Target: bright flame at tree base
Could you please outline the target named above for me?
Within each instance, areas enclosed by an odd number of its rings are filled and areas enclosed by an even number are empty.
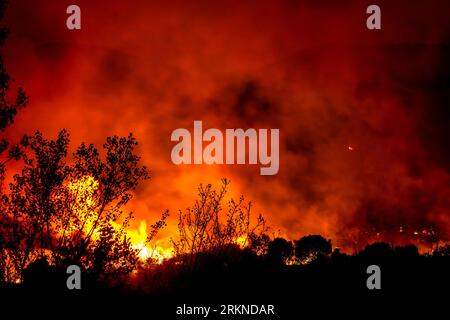
[[[147,225],[145,220],[141,220],[138,229],[128,229],[126,232],[127,237],[129,238],[132,244],[132,248],[138,250],[138,255],[141,261],[147,261],[150,259],[157,263],[161,263],[165,260],[173,257],[173,248],[167,248],[162,245],[163,240],[157,240],[154,246],[152,246],[146,243],[147,236]]]
[[[94,223],[96,215],[92,213],[92,208],[96,207],[95,193],[98,189],[99,185],[97,181],[91,176],[85,176],[77,180],[68,183],[68,188],[72,191],[75,196],[75,204],[74,209],[81,221],[85,221],[83,229],[86,231],[94,227]],[[130,240],[132,248],[137,250],[138,252],[139,259],[144,262],[150,259],[156,263],[161,263],[165,260],[173,256],[173,249],[163,245],[164,240],[156,240],[153,246],[148,243],[147,225],[145,220],[141,220],[138,229],[128,228],[124,230],[125,236]],[[122,228],[122,224],[112,221],[111,224],[117,231]],[[98,236],[98,230],[94,230],[93,237]]]

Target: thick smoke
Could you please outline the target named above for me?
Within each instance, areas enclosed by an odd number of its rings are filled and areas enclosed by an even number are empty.
[[[231,195],[243,194],[255,202],[257,208],[282,235],[292,238],[311,233],[321,233],[342,247],[357,248],[367,241],[381,240],[402,242],[411,240],[404,233],[421,242],[421,235],[449,239],[450,200],[449,96],[449,38],[448,3],[444,1],[411,2],[405,1],[378,1],[382,11],[382,31],[368,31],[365,27],[365,6],[359,1],[314,1],[313,5],[301,1],[215,2],[113,1],[77,1],[82,10],[82,31],[68,31],[65,27],[65,5],[61,1],[28,1],[12,2],[6,16],[11,32],[5,52],[9,72],[26,88],[32,103],[18,118],[11,134],[16,139],[37,129],[54,136],[63,126],[71,131],[74,146],[82,140],[100,145],[107,135],[134,133],[138,138],[143,161],[151,168],[153,179],[138,190],[133,208],[138,218],[152,220],[167,207],[174,213],[193,202],[199,182],[217,184],[222,176],[232,180]],[[193,120],[202,120],[205,127],[226,128],[280,128],[281,171],[274,177],[259,176],[258,166],[174,166],[170,160],[170,133],[177,128],[192,128]],[[174,218],[163,236],[173,235],[177,225]]]

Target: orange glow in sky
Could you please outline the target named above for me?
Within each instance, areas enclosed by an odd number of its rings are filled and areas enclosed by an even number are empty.
[[[8,134],[11,141],[18,141],[23,134],[40,130],[48,137],[55,137],[63,127],[70,132],[72,149],[84,141],[101,146],[107,136],[134,134],[139,142],[139,152],[152,177],[139,186],[129,207],[136,215],[130,234],[136,247],[142,245],[145,226],[151,225],[168,208],[171,213],[167,227],[160,233],[157,245],[162,256],[168,254],[169,238],[176,236],[178,210],[183,210],[195,200],[198,183],[210,183],[219,188],[223,176],[231,180],[229,195],[237,199],[242,194],[255,204],[254,214],[262,213],[275,230],[281,229],[282,236],[294,239],[306,234],[321,234],[332,239],[334,244],[345,247],[367,236],[363,230],[379,232],[382,236],[404,224],[420,230],[433,224],[443,238],[450,235],[450,155],[441,149],[448,136],[448,124],[441,115],[448,106],[433,85],[448,63],[448,51],[442,49],[449,29],[448,10],[435,11],[408,2],[409,9],[406,17],[402,1],[387,2],[383,10],[383,30],[369,33],[365,27],[365,3],[347,0],[343,6],[322,7],[322,1],[308,4],[292,1],[208,1],[142,1],[76,1],[82,11],[82,30],[68,31],[65,24],[67,2],[48,0],[46,5],[36,6],[32,0],[11,1],[5,21],[11,31],[4,53],[7,70],[30,96],[30,105],[18,115]],[[177,128],[191,128],[194,120],[202,120],[207,128],[280,128],[280,169],[276,176],[260,176],[258,165],[174,165],[170,158],[171,148],[170,133]],[[148,247],[141,253],[148,256]]]

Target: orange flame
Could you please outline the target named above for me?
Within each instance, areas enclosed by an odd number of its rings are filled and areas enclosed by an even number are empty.
[[[89,231],[94,226],[95,216],[93,212],[96,202],[95,197],[95,193],[98,188],[98,182],[91,176],[85,176],[75,181],[69,182],[68,185],[69,190],[75,195],[75,200],[74,211],[82,221],[85,221],[83,228],[83,231]],[[173,249],[162,245],[162,240],[157,241],[153,247],[147,241],[148,236],[147,229],[147,225],[145,220],[141,220],[137,229],[133,228],[129,228],[124,231],[126,237],[130,240],[132,248],[138,250],[138,255],[141,261],[146,261],[150,259],[158,263],[160,263],[173,256]],[[112,221],[111,224],[117,231],[122,227],[120,223]],[[96,229],[93,233],[94,238],[98,234]]]

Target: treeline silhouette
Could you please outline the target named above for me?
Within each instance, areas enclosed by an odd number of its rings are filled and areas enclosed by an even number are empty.
[[[220,296],[246,297],[283,296],[287,288],[297,286],[309,294],[336,291],[367,292],[366,280],[369,276],[366,271],[368,266],[377,264],[383,271],[382,289],[389,292],[431,289],[436,286],[442,286],[447,278],[446,273],[450,260],[450,245],[443,245],[424,255],[420,255],[415,245],[395,246],[383,242],[368,244],[364,250],[351,254],[342,253],[338,248],[333,248],[331,240],[318,235],[306,235],[295,241],[269,235],[270,229],[262,216],[252,217],[251,203],[246,203],[242,196],[237,202],[232,199],[225,203],[225,195],[230,182],[223,178],[221,188],[214,190],[211,185],[199,186],[198,197],[193,206],[178,214],[178,237],[172,241],[174,246],[174,256],[160,263],[150,256],[145,262],[137,258],[137,250],[131,248],[126,236],[120,233],[121,238],[106,237],[101,231],[101,238],[93,238],[93,260],[88,250],[80,253],[75,245],[69,253],[54,249],[60,256],[61,261],[54,258],[54,252],[48,247],[39,256],[41,248],[37,243],[35,257],[24,268],[19,283],[8,283],[11,288],[67,293],[65,269],[70,264],[79,264],[82,268],[82,287],[84,292],[101,292],[108,290],[120,295],[164,297],[169,296],[206,298],[212,292]],[[165,215],[161,220],[153,226],[152,238],[159,229],[164,227]],[[107,254],[97,258],[97,245]],[[126,261],[122,255],[123,249],[130,256]],[[80,254],[81,260],[73,259],[74,254]],[[111,227],[111,234],[119,232]],[[67,239],[68,246],[71,241]]]
[[[227,245],[227,255],[206,252],[196,255],[196,268],[186,268],[183,262],[186,258],[175,257],[159,265],[140,269],[132,279],[132,286],[135,293],[154,295],[195,296],[206,298],[213,292],[216,296],[251,297],[257,298],[278,297],[291,294],[291,290],[299,290],[309,294],[348,292],[368,294],[366,280],[369,276],[366,271],[369,265],[378,265],[382,271],[382,289],[386,292],[414,292],[418,294],[425,289],[431,290],[437,287],[444,289],[449,282],[447,271],[450,264],[450,245],[444,245],[425,255],[420,255],[415,245],[395,246],[381,242],[367,245],[364,250],[353,254],[341,253],[339,249],[331,250],[331,242],[319,235],[309,235],[293,242],[280,238],[276,238],[269,242],[265,253],[261,255],[256,253],[251,246],[244,248],[234,245]]]

